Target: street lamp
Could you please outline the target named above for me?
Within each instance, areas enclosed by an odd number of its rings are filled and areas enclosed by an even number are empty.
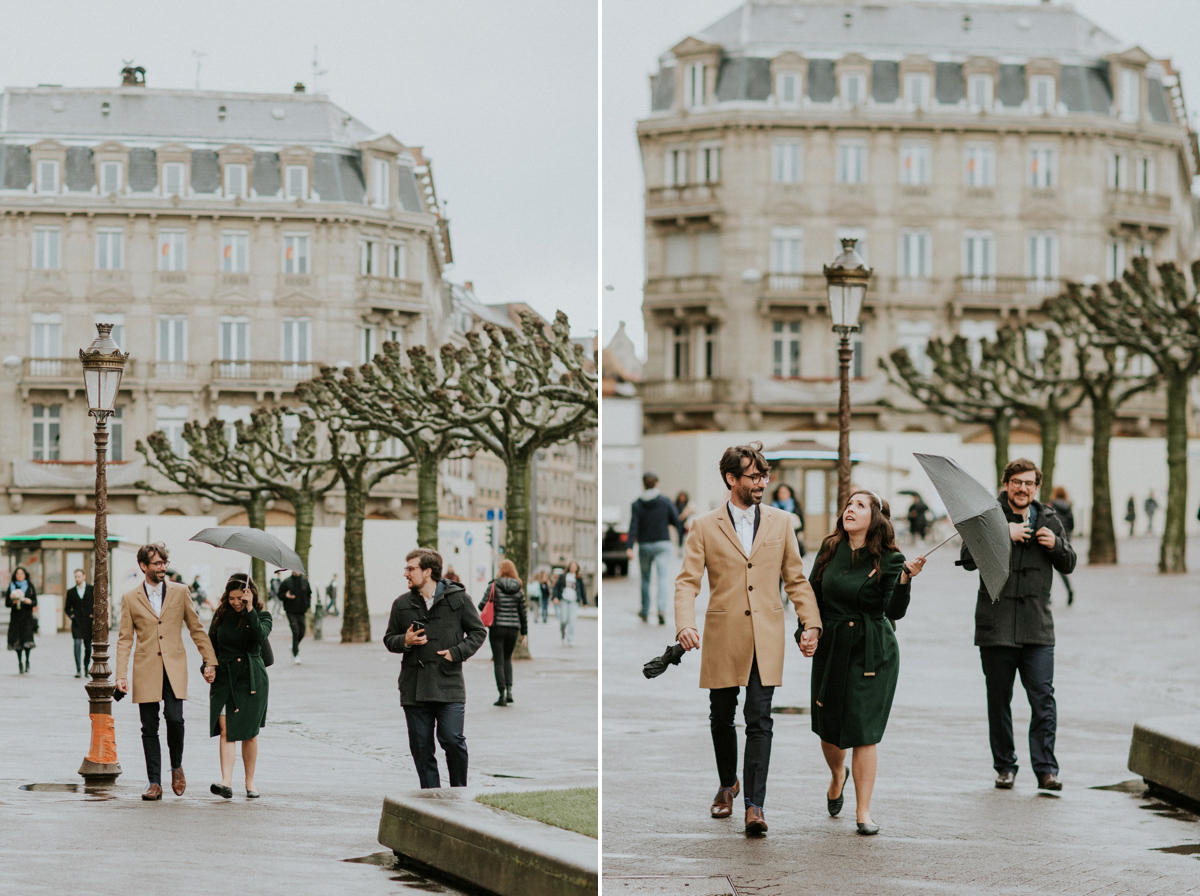
[[[121,772],[116,749],[112,710],[111,670],[108,664],[109,617],[109,591],[106,457],[108,442],[107,418],[114,414],[119,385],[129,354],[123,352],[111,337],[112,323],[97,323],[98,336],[87,349],[80,350],[89,415],[95,418],[94,437],[96,452],[94,555],[94,610],[92,666],[89,671],[92,680],[86,685],[92,729],[91,747],[79,771],[87,787],[111,786]]]
[[[842,238],[842,251],[831,264],[824,266],[832,328],[839,336],[838,356],[840,385],[839,408],[838,485],[838,513],[840,514],[849,498],[851,473],[849,441],[850,421],[849,366],[853,355],[848,335],[859,330],[858,320],[867,287],[872,271],[857,252],[855,238]]]

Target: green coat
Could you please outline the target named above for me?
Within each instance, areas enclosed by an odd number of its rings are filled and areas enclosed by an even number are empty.
[[[899,583],[905,557],[899,552],[886,553],[880,560],[881,574],[873,575],[873,565],[865,551],[854,559],[847,541],[843,540],[818,580],[814,563],[811,580],[824,626],[813,661],[811,685],[812,693],[812,730],[824,740],[842,749],[881,742],[899,677],[899,651],[893,628],[887,619],[899,619],[906,613],[912,585]]]
[[[219,716],[226,715],[226,739],[231,742],[254,739],[265,722],[268,700],[269,680],[261,655],[261,646],[271,631],[272,621],[269,612],[252,610],[243,614],[227,610],[219,622],[215,618],[208,633],[218,660],[215,679],[210,688],[210,736],[218,736],[220,732]]]

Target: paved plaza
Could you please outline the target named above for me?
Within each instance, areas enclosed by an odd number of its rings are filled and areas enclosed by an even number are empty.
[[[1200,573],[1166,577],[1156,573],[1157,538],[1121,540],[1119,567],[1079,567],[1072,577],[1077,599],[1068,609],[1061,582],[1055,582],[1057,751],[1064,788],[1060,794],[1038,792],[1027,754],[1028,705],[1018,683],[1013,705],[1020,769],[1014,791],[994,790],[980,659],[972,640],[976,575],[956,568],[957,542],[934,554],[915,584],[911,608],[898,625],[902,669],[890,723],[881,746],[872,814],[882,831],[877,837],[856,836],[852,780],[841,817],[829,818],[824,804],[829,775],[809,718],[809,663],[792,647],[773,704],[803,711],[775,716],[772,762],[765,813],[771,832],[763,839],[747,840],[742,833],[742,798],[736,798],[734,820],[713,820],[708,811],[718,784],[707,720],[707,692],[698,689],[699,657],[692,653],[656,680],[643,679],[641,665],[673,642],[674,626],[641,623],[636,578],[605,580],[603,731],[604,779],[603,868],[605,894],[717,896],[721,894],[995,894],[1125,894],[1174,896],[1200,892],[1200,824],[1196,817],[1142,796],[1142,784],[1126,767],[1133,724],[1151,716],[1200,712],[1197,634],[1200,630]],[[1189,562],[1200,571],[1200,540],[1189,543]],[[706,593],[696,602],[702,616]]]
[[[395,868],[376,838],[384,796],[417,790],[396,684],[401,657],[387,653],[381,642],[387,619],[372,618],[373,644],[337,644],[339,619],[326,619],[327,641],[304,640],[301,666],[291,664],[287,626],[275,631],[268,724],[261,733],[256,785],[263,798],[247,802],[239,762],[234,775],[234,798],[228,802],[209,793],[209,784],[219,780],[217,740],[207,737],[207,687],[198,674],[199,656],[189,642],[189,699],[185,707],[187,793],[181,798],[167,791],[160,803],[143,803],[139,797],[146,784],[137,709],[126,699],[114,706],[118,752],[124,773],[109,796],[20,788],[30,784],[74,785],[89,739],[86,693],[74,674],[70,634],[41,637],[32,655],[32,675],[18,676],[13,653],[0,654],[0,702],[5,760],[0,767],[0,894],[184,894],[233,889],[265,894],[386,894],[454,891]],[[466,725],[472,787],[502,790],[594,786],[597,775],[597,622],[594,612],[580,619],[575,647],[561,645],[557,624],[530,623],[530,647],[535,659],[515,664],[514,705],[497,708],[488,644],[465,666],[468,696]]]

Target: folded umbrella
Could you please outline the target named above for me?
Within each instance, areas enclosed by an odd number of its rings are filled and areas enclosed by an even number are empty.
[[[951,458],[925,454],[914,454],[933,484],[957,532],[970,552],[977,566],[986,589],[993,602],[999,599],[1010,572],[1012,542],[1007,520],[995,494],[973,477]]]
[[[238,552],[263,561],[280,569],[289,569],[308,575],[299,556],[276,536],[262,530],[246,527],[217,527],[204,529],[192,536],[191,540]]]
[[[682,657],[686,651],[682,646],[677,643],[669,646],[662,656],[655,658],[644,664],[643,673],[648,680],[664,673],[669,665],[679,665]]]

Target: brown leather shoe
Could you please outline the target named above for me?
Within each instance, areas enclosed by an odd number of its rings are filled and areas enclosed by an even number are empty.
[[[1039,776],[1039,789],[1051,791],[1062,791],[1062,783],[1054,773],[1047,773]]]
[[[161,800],[163,792],[161,786],[156,783],[150,783],[142,795],[142,800],[149,801]]]
[[[181,796],[184,794],[186,787],[186,779],[182,768],[171,770],[172,785],[172,789],[176,796]]]
[[[720,787],[711,806],[711,815],[715,818],[724,818],[732,816],[733,802],[740,790],[740,782],[736,778],[733,787]]]
[[[746,808],[745,825],[745,834],[748,836],[761,836],[767,833],[768,827],[764,817],[763,810],[759,807],[750,806]]]
[[[1015,773],[1011,771],[999,772],[995,780],[995,789],[1013,789],[1015,780]]]

